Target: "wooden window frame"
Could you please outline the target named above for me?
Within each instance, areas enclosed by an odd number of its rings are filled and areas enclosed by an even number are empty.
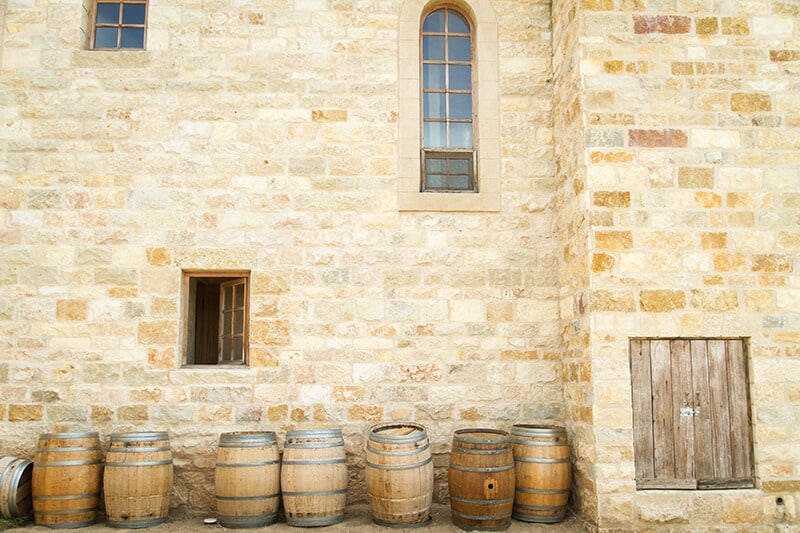
[[[250,271],[183,271],[182,325],[182,365],[189,367],[247,366],[249,362],[249,319]],[[243,286],[243,303],[230,308],[225,308],[222,293],[226,287]],[[241,358],[231,352],[223,354],[224,338],[241,339]],[[204,290],[206,295],[217,292],[218,299],[210,298],[208,305],[213,309],[198,310],[199,300],[203,299]],[[242,331],[234,331],[235,314],[242,316]],[[226,313],[231,315],[231,330],[226,332],[224,327]],[[213,329],[213,337],[207,330],[205,335],[199,331],[205,324],[210,324],[209,331]],[[204,350],[198,345],[206,345],[213,348]]]
[[[133,51],[146,49],[148,21],[149,15],[149,0],[93,0],[92,4],[91,21],[91,30],[89,38],[90,42],[89,48],[93,50],[109,51],[122,50],[128,50]],[[98,23],[98,4],[117,4],[120,6],[119,13],[119,19],[116,24],[106,23]],[[123,23],[124,5],[143,5],[145,10],[144,19],[144,24],[127,24]],[[114,47],[96,47],[96,33],[98,28],[112,28],[116,29],[117,35],[117,45]],[[143,30],[142,47],[122,47],[122,34],[124,28],[139,28]]]
[[[745,338],[634,338],[629,342],[633,407],[634,453],[637,489],[714,489],[751,488],[755,486],[751,413],[750,413],[747,342]]]
[[[478,156],[476,133],[475,69],[475,37],[474,22],[466,12],[451,5],[437,5],[423,14],[420,30],[420,77],[421,155],[420,192],[427,193],[478,193],[478,177],[476,171],[478,167],[475,162]],[[449,187],[450,178],[457,173],[444,172],[447,187],[432,187],[428,179],[429,174],[426,163],[428,156],[447,161],[448,165],[451,160],[469,160],[468,188]],[[424,132],[426,123],[445,123],[445,147],[427,147]],[[468,66],[470,70],[470,86],[469,90],[452,88],[449,79],[450,66]],[[425,65],[443,65],[445,73],[445,87],[434,89],[425,87]],[[449,59],[449,38],[464,38],[469,37],[469,61],[460,61]],[[451,128],[452,124],[469,124],[471,144],[469,148],[454,148],[451,144]],[[444,117],[429,117],[425,115],[424,103],[426,94],[443,94],[445,101]],[[450,102],[450,96],[456,94],[469,95],[471,103],[470,118],[454,118]],[[426,36],[442,37],[444,41],[444,60],[426,58],[423,43]],[[424,32],[425,23],[430,15],[440,11],[444,11],[444,32]],[[451,32],[449,28],[450,12],[455,13],[465,21],[469,29],[468,33]]]

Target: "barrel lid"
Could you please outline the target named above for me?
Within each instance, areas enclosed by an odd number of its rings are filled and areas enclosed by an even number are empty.
[[[295,439],[318,438],[332,438],[336,437],[341,438],[342,434],[341,429],[335,428],[330,428],[328,429],[293,430],[287,431],[286,435],[286,439]]]
[[[145,442],[163,440],[168,440],[168,433],[165,431],[155,431],[153,432],[138,432],[122,433],[110,434],[110,442]]]
[[[370,440],[383,443],[396,443],[415,442],[421,440],[427,439],[427,433],[424,426],[411,422],[391,422],[378,424],[372,427],[370,431]]]
[[[519,424],[514,424],[511,429],[511,436],[540,437],[558,438],[566,436],[566,430],[563,426],[551,425]]]
[[[508,432],[501,430],[486,428],[467,428],[456,430],[454,434],[454,440],[476,444],[490,444],[508,442],[509,438]]]
[[[272,431],[243,431],[241,432],[225,432],[220,435],[220,443],[266,443],[268,444],[276,442],[276,434]]]

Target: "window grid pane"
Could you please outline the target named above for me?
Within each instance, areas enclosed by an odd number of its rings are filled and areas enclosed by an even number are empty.
[[[423,150],[423,179],[421,192],[431,191],[440,192],[477,192],[474,168],[474,152],[470,150],[448,151]]]
[[[448,148],[471,149],[473,140],[472,48],[471,30],[465,18],[452,8],[441,8],[427,15],[424,21],[422,30],[423,144],[424,148]],[[433,102],[441,102],[440,95],[444,95],[445,109]]]
[[[124,0],[116,2],[98,2],[96,6],[94,40],[92,45],[94,49],[144,49],[147,9],[147,0]]]

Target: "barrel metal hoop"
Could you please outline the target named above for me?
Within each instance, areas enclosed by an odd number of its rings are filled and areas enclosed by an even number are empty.
[[[287,440],[296,439],[306,439],[331,438],[333,437],[341,439],[342,437],[342,433],[340,429],[328,429],[326,430],[294,430],[287,432],[286,437]]]
[[[101,451],[101,448],[98,446],[94,446],[90,447],[70,447],[42,448],[38,448],[34,451],[37,453],[60,452],[68,452],[91,451]]]
[[[252,442],[220,442],[218,446],[220,448],[252,448],[267,447],[271,447],[276,445],[276,441],[268,442],[262,441],[256,442],[250,441]]]
[[[429,449],[430,445],[426,441],[425,445],[418,448],[406,450],[392,451],[379,450],[372,447],[368,441],[366,448],[367,451],[372,452],[378,455],[391,456],[399,456],[414,455]]]
[[[168,432],[136,432],[132,433],[110,434],[110,442],[140,442],[163,441],[169,440]]]
[[[480,472],[484,473],[491,472],[500,472],[510,470],[515,468],[513,462],[512,464],[495,467],[466,467],[458,465],[450,464],[449,467],[450,469],[466,472]]]
[[[557,510],[566,509],[566,505],[550,506],[532,506],[519,504],[515,504],[513,509],[518,509],[532,511],[550,511]]]
[[[344,521],[344,514],[328,517],[312,518],[293,518],[287,517],[286,520],[288,525],[293,526],[311,527],[318,526],[326,526],[340,523]]]
[[[410,528],[415,528],[428,526],[431,522],[433,518],[429,517],[424,521],[413,523],[396,523],[384,521],[373,517],[373,522],[378,525],[386,527],[403,529]]]
[[[120,528],[126,528],[135,529],[151,527],[165,522],[167,518],[165,517],[159,517],[159,518],[144,520],[107,520],[106,524],[111,527]]]
[[[454,452],[457,451],[460,453],[468,455],[499,455],[511,452],[513,448],[509,447],[490,449],[485,450],[455,447],[453,449]]]
[[[567,447],[568,443],[565,441],[532,441],[516,439],[512,437],[511,442],[518,445],[530,446],[553,447]]]
[[[40,440],[59,439],[72,439],[95,438],[99,438],[99,433],[92,431],[90,432],[75,432],[53,433],[49,433],[41,434],[39,438]]]
[[[167,446],[165,447],[123,447],[125,448],[113,447],[109,448],[109,453],[129,453],[131,452],[136,453],[159,452],[167,451],[171,451],[171,447]]]
[[[172,465],[174,461],[170,460],[156,461],[132,462],[107,462],[105,467],[123,467],[146,466],[151,466]]]
[[[35,468],[44,467],[69,466],[75,466],[98,465],[103,464],[103,460],[76,460],[72,461],[34,461]]]
[[[58,515],[67,515],[87,513],[92,513],[96,512],[96,506],[81,509],[59,510],[35,510],[34,513],[36,515],[43,515],[47,516]]]
[[[394,423],[390,422],[388,423],[378,424],[371,429],[369,439],[378,442],[386,444],[399,443],[410,443],[427,439],[427,432],[423,425],[412,423]],[[393,429],[405,429],[404,428],[413,429],[412,433],[405,435],[395,435],[382,433],[382,431]]]
[[[514,457],[516,462],[528,463],[551,464],[556,464],[569,463],[571,459],[567,458],[538,458],[518,457]]]
[[[462,518],[481,521],[488,520],[502,520],[506,519],[511,518],[511,513],[497,515],[491,516],[481,516],[473,515],[462,513],[455,511],[450,512],[455,516]]]
[[[63,495],[33,496],[33,500],[40,501],[59,501],[74,500],[90,498],[99,498],[100,494],[99,491],[94,493],[67,495]]]
[[[325,448],[340,447],[344,444],[342,440],[337,441],[321,442],[286,442],[283,448],[306,449],[318,449]]]
[[[275,493],[271,494],[252,496],[223,496],[217,495],[216,498],[217,500],[228,501],[251,501],[266,500],[278,497],[280,493]]]
[[[292,497],[305,496],[325,496],[332,495],[345,494],[347,489],[335,489],[337,490],[317,491],[282,491],[282,495]]]
[[[274,460],[270,461],[258,462],[236,463],[223,463],[217,462],[214,464],[218,467],[253,467],[268,466],[273,465],[280,464],[280,460]]]
[[[424,466],[432,462],[432,457],[429,457],[424,461],[411,464],[395,465],[379,465],[372,463],[368,461],[366,463],[367,466],[380,470],[388,470],[392,471],[399,470],[406,470],[413,469]]]
[[[463,503],[482,505],[499,505],[506,504],[510,503],[514,501],[514,497],[492,500],[482,500],[470,499],[455,497],[451,496],[451,500]]]
[[[337,458],[335,459],[306,460],[283,460],[283,465],[311,465],[334,464],[341,464],[346,463],[346,458]]]
[[[523,487],[517,487],[516,491],[521,493],[530,494],[556,495],[565,494],[569,494],[569,489],[535,489]]]
[[[12,459],[5,467],[2,474],[0,474],[0,480],[4,479],[9,472],[12,471],[9,481],[9,486],[18,486],[22,476],[26,468],[34,463],[26,459],[18,458],[10,458]],[[9,514],[16,515],[20,514],[18,503],[16,499],[16,495],[11,491],[9,491],[7,502]]]
[[[78,522],[69,522],[61,524],[47,524],[47,527],[53,529],[73,529],[87,527],[92,525],[96,522],[96,518],[84,521]]]

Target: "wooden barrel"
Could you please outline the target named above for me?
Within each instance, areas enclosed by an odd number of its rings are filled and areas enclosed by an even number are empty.
[[[7,518],[24,518],[30,515],[32,508],[32,491],[31,484],[33,464],[30,460],[9,456],[0,456],[0,517]]]
[[[347,469],[343,438],[340,429],[329,429],[325,430],[297,430],[287,432],[284,448],[281,472],[281,488],[283,504],[287,523],[293,526],[319,526],[335,524],[344,520],[347,482]]]
[[[251,528],[265,526],[276,522],[280,496],[280,457],[278,451],[275,432],[232,432],[220,434],[215,473],[215,481],[217,512],[217,520],[222,526],[230,528]]]
[[[110,446],[106,456],[104,479],[105,506],[107,518],[107,525],[119,528],[145,528],[165,522],[168,514],[170,496],[173,484],[173,463],[168,434],[164,432],[115,433],[110,436]]]
[[[453,439],[448,473],[449,477],[450,503],[453,523],[464,530],[496,531],[505,529],[510,525],[512,512],[515,486],[514,464],[511,443],[507,432],[498,430],[479,428],[456,430]]]
[[[555,523],[566,518],[571,478],[570,452],[566,430],[558,426],[541,426],[520,424],[512,426],[511,437],[515,463],[516,485],[513,518],[524,522]]]
[[[431,521],[430,515],[433,487],[433,465],[427,433],[423,426],[412,423],[386,423],[377,425],[371,428],[366,447],[366,482],[373,520],[377,524],[384,526],[406,528],[427,525]]]
[[[93,524],[97,518],[97,510],[100,500],[103,461],[98,432],[84,432],[82,433],[53,433],[40,435],[35,453],[32,477],[32,499],[34,520],[36,524],[56,528],[80,528]]]

